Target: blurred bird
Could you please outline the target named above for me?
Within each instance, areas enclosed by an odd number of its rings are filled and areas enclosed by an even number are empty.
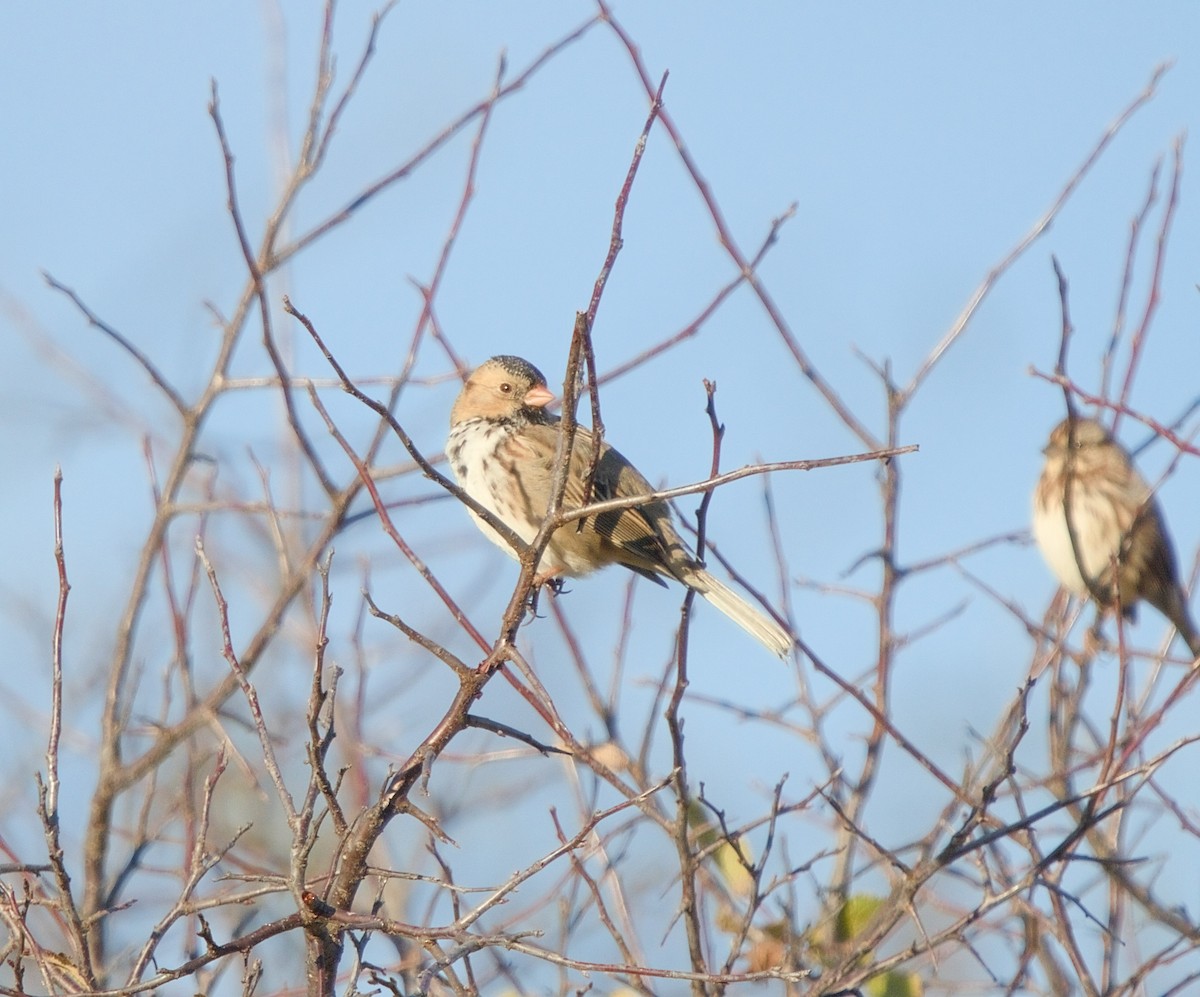
[[[1033,499],[1033,534],[1045,560],[1062,585],[1076,595],[1093,595],[1104,609],[1116,605],[1118,592],[1123,615],[1133,620],[1138,600],[1145,599],[1175,625],[1194,657],[1200,657],[1200,635],[1192,621],[1178,577],[1174,553],[1158,502],[1125,451],[1099,423],[1089,419],[1064,420],[1053,431],[1043,452],[1047,457]],[[1069,498],[1073,547],[1063,503]]]
[[[544,409],[554,398],[540,370],[517,356],[494,356],[473,372],[453,405],[447,452],[453,473],[463,489],[528,543],[539,530],[551,498],[559,419]],[[618,563],[660,584],[664,575],[689,586],[779,657],[786,657],[795,642],[788,632],[709,574],[689,552],[673,526],[667,502],[654,499],[636,507],[603,513],[565,524],[554,533],[537,567],[543,577],[584,575],[610,564]],[[592,502],[652,493],[652,485],[616,450],[604,442],[594,479]],[[564,510],[583,506],[583,486],[593,451],[593,436],[581,425],[575,431],[563,501]],[[485,535],[515,557],[515,550],[473,512],[472,516]]]

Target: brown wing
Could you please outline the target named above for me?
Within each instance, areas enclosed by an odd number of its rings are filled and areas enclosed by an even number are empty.
[[[661,581],[655,573],[678,574],[671,566],[680,561],[693,563],[671,523],[669,507],[660,499],[637,507],[607,512],[585,519],[581,530],[576,524],[568,524],[559,533],[589,534],[603,546],[606,559],[618,562],[656,581]],[[594,477],[592,502],[652,493],[652,486],[623,455],[606,443]],[[581,427],[576,430],[571,460],[571,469],[564,494],[564,508],[576,508],[583,505],[583,482],[593,453],[593,439],[589,431]],[[545,453],[553,454],[557,436],[557,425],[529,426],[529,431],[539,434],[542,445],[538,449]],[[545,463],[545,472],[552,475],[552,455]]]

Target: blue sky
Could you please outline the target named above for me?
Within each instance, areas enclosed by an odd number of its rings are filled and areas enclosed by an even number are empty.
[[[1074,377],[1095,389],[1125,264],[1129,230],[1161,161],[1160,195],[1170,186],[1173,142],[1200,129],[1200,6],[1066,2],[1004,4],[616,3],[615,10],[654,76],[670,70],[664,101],[744,251],[753,254],[776,217],[797,205],[760,272],[791,328],[825,378],[878,434],[884,431],[882,391],[864,356],[906,383],[991,270],[1047,210],[1113,120],[1170,60],[1155,97],[1121,131],[1042,238],[1007,272],[907,410],[900,439],[921,449],[904,463],[901,558],[912,563],[1025,525],[1045,435],[1062,414],[1061,392],[1028,373],[1053,368],[1061,322],[1051,254],[1070,279]],[[140,437],[148,426],[168,438],[169,415],[137,368],[41,279],[45,269],[152,357],[187,396],[201,389],[218,337],[206,303],[228,316],[245,279],[225,204],[223,166],[206,107],[213,79],[234,154],[242,211],[256,240],[305,120],[320,20],[314,4],[141,4],[6,5],[0,12],[3,150],[0,156],[0,334],[6,347],[0,421],[6,476],[0,580],[9,608],[11,710],[44,712],[42,677],[55,589],[50,530],[51,474],[63,466],[73,593],[70,659],[81,698],[104,653],[151,506]],[[477,191],[437,300],[438,318],[458,351],[473,363],[499,352],[518,353],[560,376],[574,312],[585,307],[606,249],[615,197],[646,114],[646,98],[613,34],[595,29],[496,109],[482,152]],[[728,468],[755,460],[828,457],[860,448],[799,372],[757,302],[743,287],[689,343],[610,385],[603,397],[608,436],[652,479],[680,483],[704,476],[710,449],[701,378],[716,379]],[[587,2],[401,4],[384,24],[374,60],[290,229],[296,235],[343,205],[488,92],[502,50],[511,75],[593,12]],[[401,365],[421,302],[409,279],[428,282],[463,186],[472,128],[301,256],[271,286],[309,314],[353,375],[391,375]],[[895,717],[932,754],[953,768],[1027,674],[1030,638],[1009,614],[949,568],[910,579],[900,604],[900,626],[917,629],[955,610],[959,615],[905,652],[895,676]],[[653,131],[625,218],[625,241],[594,329],[600,367],[607,370],[687,324],[733,273],[700,200],[661,128]],[[772,484],[792,576],[826,585],[869,584],[873,568],[845,574],[879,539],[874,472],[860,467],[777,476]],[[1200,356],[1199,228],[1191,138],[1184,141],[1182,193],[1170,234],[1159,303],[1130,404],[1167,423],[1193,404]],[[436,571],[478,599],[478,619],[496,619],[516,570],[444,502],[411,520]],[[789,697],[793,681],[713,613],[700,612],[696,628],[710,654],[694,668],[697,692],[762,707]],[[790,591],[802,635],[855,677],[869,664],[874,623],[860,603],[796,586]],[[746,748],[767,761],[753,775],[727,761],[728,716],[696,708],[697,769],[749,815],[788,764],[771,738]],[[269,466],[282,441],[276,399],[248,393],[214,419],[205,441],[252,492],[248,446]],[[741,483],[716,500],[710,529],[747,575],[777,595],[756,483]],[[967,561],[970,571],[1038,620],[1055,587],[1032,547],[1008,544]],[[356,557],[374,559],[381,600],[413,598],[433,630],[449,630],[369,523],[339,542],[344,604],[356,599]],[[1186,571],[1200,544],[1200,460],[1186,458],[1160,493]],[[611,641],[624,578],[578,581],[570,604],[589,638]],[[441,447],[454,386],[444,382],[401,401],[400,418],[429,453]],[[345,2],[336,20],[337,85],[347,80],[364,38],[371,5]],[[1153,206],[1133,276],[1129,325],[1142,315],[1164,201]],[[905,826],[904,804],[928,790],[897,775],[891,785],[897,839],[928,825],[929,810]],[[364,440],[372,423],[347,403],[330,399],[344,426]],[[234,365],[245,376],[267,371],[252,334]],[[297,372],[328,375],[315,351],[296,339]],[[436,349],[424,351],[415,373],[437,379],[450,369]],[[1171,456],[1158,445],[1140,458],[1153,481]],[[1147,610],[1136,634],[1153,647],[1163,622]],[[665,623],[638,624],[656,663]],[[677,599],[641,592],[648,606],[672,619]],[[533,641],[534,660],[552,668],[554,651]],[[79,729],[72,746],[86,756],[89,732]],[[1195,862],[1183,886],[1195,898]],[[398,705],[412,719],[429,707]]]

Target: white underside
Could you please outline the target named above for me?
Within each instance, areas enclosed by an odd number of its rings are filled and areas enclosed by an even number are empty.
[[[1072,545],[1061,500],[1044,509],[1038,506],[1036,499],[1032,524],[1034,537],[1046,562],[1063,586],[1077,595],[1086,595],[1090,591],[1079,568],[1093,580],[1099,580],[1111,566],[1114,557],[1119,555],[1128,523],[1120,522],[1113,502],[1106,496],[1096,496],[1089,499],[1085,490],[1073,489],[1071,500],[1074,511],[1072,522],[1076,544]]]
[[[497,446],[508,431],[506,426],[486,423],[482,420],[470,420],[452,429],[447,445],[452,470],[460,486],[476,501],[504,523],[526,543],[531,543],[538,533],[544,509],[535,510],[540,519],[533,521],[525,507],[516,507],[511,490],[496,486],[504,481],[496,455]],[[589,560],[558,549],[552,543],[542,552],[537,571],[576,576],[585,575],[596,568]],[[471,516],[486,537],[515,559],[519,556],[516,549],[471,509]],[[484,467],[489,467],[493,473],[483,474]]]

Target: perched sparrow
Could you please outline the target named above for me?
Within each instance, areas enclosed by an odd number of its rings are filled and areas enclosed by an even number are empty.
[[[550,502],[559,419],[544,410],[553,397],[541,372],[522,358],[497,355],[473,372],[453,405],[447,452],[453,472],[462,488],[527,542],[534,540]],[[667,502],[655,500],[636,507],[601,514],[565,524],[554,533],[537,567],[544,576],[579,576],[616,562],[663,585],[662,576],[671,577],[690,587],[780,657],[786,657],[794,642],[786,630],[750,605],[706,571],[688,551],[673,526]],[[593,502],[650,493],[653,487],[619,452],[605,442],[593,482]],[[593,451],[593,437],[585,427],[576,427],[562,507],[579,509],[583,503],[583,484]],[[495,531],[473,514],[484,534],[515,557],[515,552]]]
[[[1103,607],[1111,607],[1119,600],[1123,615],[1132,619],[1138,599],[1145,599],[1173,623],[1195,657],[1200,655],[1200,637],[1190,617],[1177,573],[1174,553],[1160,508],[1148,485],[1132,465],[1129,456],[1098,422],[1081,418],[1063,421],[1054,429],[1044,450],[1046,461],[1033,498],[1033,533],[1044,558],[1063,586],[1077,595],[1095,595]],[[1064,499],[1069,498],[1074,547],[1064,514]]]

